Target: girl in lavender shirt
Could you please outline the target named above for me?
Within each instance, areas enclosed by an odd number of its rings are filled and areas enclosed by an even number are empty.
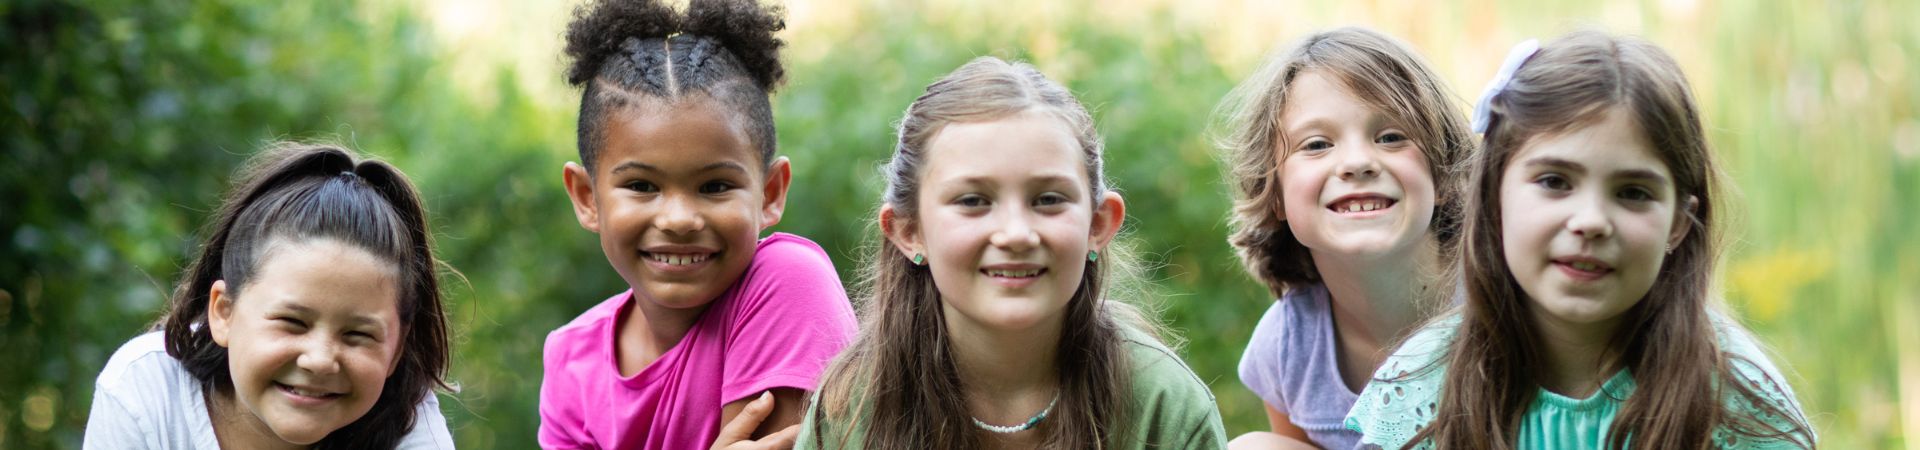
[[[1396,342],[1430,314],[1431,307],[1453,291],[1442,273],[1458,219],[1451,168],[1471,150],[1467,122],[1434,71],[1406,45],[1370,29],[1344,28],[1311,35],[1273,58],[1232,93],[1223,107],[1232,128],[1222,145],[1231,161],[1236,200],[1231,240],[1250,272],[1280,298],[1261,319],[1248,345],[1239,370],[1243,382],[1265,402],[1272,428],[1238,437],[1229,448],[1353,448],[1360,437],[1341,424],[1362,387]]]

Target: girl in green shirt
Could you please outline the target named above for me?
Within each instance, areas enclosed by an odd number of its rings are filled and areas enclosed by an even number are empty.
[[[1381,366],[1347,418],[1347,426],[1364,434],[1363,443],[1390,449],[1632,448],[1637,449],[1753,448],[1813,448],[1814,435],[1784,379],[1745,330],[1716,310],[1709,294],[1715,256],[1714,201],[1717,172],[1686,80],[1671,56],[1649,42],[1578,31],[1541,47],[1530,41],[1515,48],[1476,109],[1474,128],[1485,135],[1466,189],[1463,253],[1466,304],[1414,334]]]
[[[1160,342],[1139,311],[1109,297],[1108,286],[1131,277],[1117,268],[1112,243],[1126,215],[1123,200],[1102,178],[1102,144],[1087,110],[1064,88],[1028,65],[982,56],[929,86],[901,120],[895,154],[883,171],[888,182],[876,224],[884,236],[864,268],[860,335],[830,368],[805,419],[795,447],[803,449],[1151,448],[1214,449],[1224,446],[1224,431],[1211,393],[1183,362]]]

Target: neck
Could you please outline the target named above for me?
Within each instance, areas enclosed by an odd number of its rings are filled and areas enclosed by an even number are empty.
[[[1065,314],[1041,320],[1038,325],[1020,330],[1007,330],[986,328],[967,320],[949,306],[944,306],[949,344],[965,394],[966,403],[974,417],[991,424],[1006,425],[1021,423],[1042,410],[1059,391],[1059,379],[1056,359]]]
[[[210,420],[218,443],[221,448],[278,449],[305,449],[309,446],[292,444],[281,439],[257,416],[245,410],[243,406],[238,404],[230,387],[224,388],[217,387],[205,392],[204,396]]]
[[[1385,358],[1389,347],[1423,319],[1438,265],[1437,243],[1429,236],[1404,250],[1378,255],[1337,255],[1315,251],[1310,254],[1329,293],[1335,333],[1338,364],[1343,382],[1354,392],[1359,392]]]
[[[1592,324],[1578,324],[1562,322],[1547,316],[1534,308],[1533,318],[1541,344],[1545,365],[1539,373],[1539,381],[1543,387],[1553,392],[1573,398],[1586,398],[1596,391],[1618,368],[1617,353],[1610,348],[1613,333],[1618,324],[1618,318]]]
[[[1356,256],[1330,255],[1325,252],[1311,252],[1312,258],[1329,293],[1333,313],[1342,338],[1354,338],[1376,347],[1392,342],[1424,318],[1432,292],[1439,266],[1437,244],[1430,237],[1406,250],[1389,254]]]
[[[694,308],[678,309],[662,307],[642,297],[646,295],[635,289],[631,301],[633,305],[619,321],[616,338],[618,343],[617,353],[621,373],[626,376],[631,376],[639,372],[677,344],[686,334],[710,304]]]

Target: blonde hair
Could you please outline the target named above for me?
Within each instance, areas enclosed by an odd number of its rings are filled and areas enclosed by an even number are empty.
[[[1439,76],[1408,46],[1384,34],[1364,28],[1345,27],[1311,35],[1268,58],[1265,64],[1230,93],[1215,115],[1224,119],[1216,146],[1222,150],[1234,196],[1230,241],[1248,270],[1275,295],[1322,280],[1306,248],[1293,235],[1287,224],[1274,215],[1281,202],[1279,165],[1284,158],[1276,144],[1285,140],[1278,123],[1294,79],[1305,72],[1318,71],[1343,83],[1371,108],[1384,113],[1395,123],[1406,128],[1410,139],[1422,149],[1436,188],[1436,204],[1430,229],[1443,250],[1448,248],[1457,235],[1459,203],[1454,175],[1460,162],[1474,146],[1467,121]]]

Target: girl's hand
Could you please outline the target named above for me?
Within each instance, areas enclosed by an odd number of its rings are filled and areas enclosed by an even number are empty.
[[[757,441],[749,440],[752,434],[774,409],[775,401],[770,392],[763,392],[758,398],[751,402],[730,422],[724,425],[712,447],[713,450],[760,450],[791,449],[794,445],[800,425],[796,424],[768,435]]]

